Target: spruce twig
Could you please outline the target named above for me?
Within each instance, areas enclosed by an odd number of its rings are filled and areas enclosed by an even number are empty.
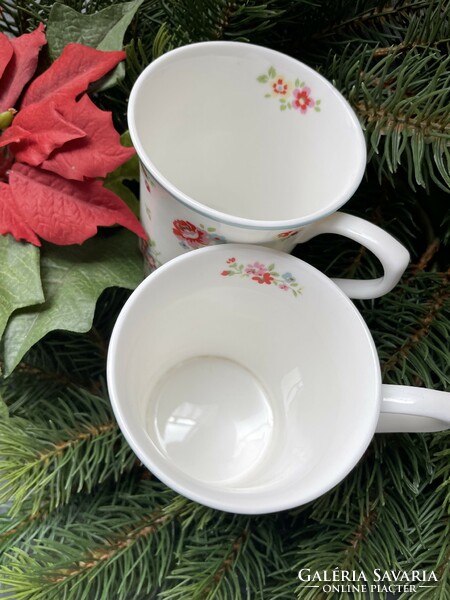
[[[121,474],[130,470],[137,460],[123,438],[113,418],[109,402],[103,398],[79,390],[54,400],[36,399],[32,419],[14,415],[0,423],[0,454],[2,458],[2,468],[0,474],[0,502],[11,502],[10,513],[14,515],[19,512],[24,501],[31,500],[31,514],[38,512],[43,504],[48,504],[50,510],[69,501],[72,495],[81,491],[90,491],[110,477],[117,480]]]

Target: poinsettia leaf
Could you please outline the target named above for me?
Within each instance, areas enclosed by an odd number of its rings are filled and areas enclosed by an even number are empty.
[[[13,48],[9,38],[4,33],[0,33],[0,80],[7,66],[13,55]]]
[[[124,184],[125,181],[135,182],[139,182],[139,162],[136,152],[132,157],[127,161],[106,176],[104,182],[104,186],[118,195],[130,208],[136,216],[139,216],[139,200],[127,185]],[[120,139],[122,146],[128,147],[132,147],[131,137],[128,131],[122,134]]]
[[[99,109],[85,94],[78,102],[69,101],[60,107],[66,121],[72,123],[76,123],[85,133],[84,137],[79,137],[67,143],[49,158],[41,164],[42,168],[56,173],[66,178],[81,181],[86,178],[104,177],[135,154],[134,148],[127,148],[121,145],[119,133],[114,129],[111,113]]]
[[[83,45],[75,44],[68,44],[60,55],[51,66],[32,82],[25,93],[22,102],[22,108],[31,104],[41,102],[47,98],[58,99],[75,98],[80,94],[85,91],[90,83],[98,80],[115,67],[126,55],[124,51],[108,52],[101,51]]]
[[[37,65],[39,52],[41,47],[46,44],[46,40],[44,32],[44,27],[41,23],[38,28],[31,33],[22,35],[10,41],[13,51],[13,53],[3,73],[0,83],[0,112],[12,108],[22,92],[23,89],[35,72]]]
[[[147,238],[143,228],[131,210],[112,192],[103,187],[100,180],[90,180],[83,182],[68,180],[52,173],[16,162],[10,171],[10,187],[17,206],[26,217],[27,224],[40,238],[61,245],[80,244],[97,233],[97,226],[122,225],[143,238]]]
[[[41,264],[41,278],[46,302],[39,305],[18,310],[14,312],[9,321],[4,336],[5,376],[9,375],[22,359],[26,352],[49,332],[56,330],[65,330],[82,333],[90,330],[98,297],[107,288],[115,286],[133,290],[143,278],[142,257],[139,251],[136,237],[124,230],[120,230],[107,237],[97,237],[80,246],[56,247],[48,244],[42,249]]]
[[[144,0],[135,0],[110,6],[98,12],[88,15],[80,13],[68,6],[58,3],[54,4],[49,15],[47,33],[50,55],[54,60],[59,56],[68,43],[80,43],[101,50],[107,51],[122,50],[125,31]],[[107,89],[123,78],[125,73],[125,68],[121,62],[110,75],[102,79],[101,84],[95,86],[96,91]]]
[[[39,247],[41,243],[35,234],[25,221],[24,217],[16,203],[13,195],[10,186],[4,182],[0,182],[0,235],[3,236],[10,233],[17,241],[21,240],[25,240]]]
[[[0,237],[0,340],[2,336],[9,318],[16,309],[42,303],[44,299],[40,275],[40,252],[38,248],[29,244],[15,241],[10,235]]]
[[[13,123],[3,134],[0,139],[0,147],[10,144],[10,148],[16,159],[34,166],[40,165],[54,150],[61,147],[68,141],[86,137],[86,133],[71,121],[65,118],[57,108],[54,101],[50,100],[26,107],[18,112]]]

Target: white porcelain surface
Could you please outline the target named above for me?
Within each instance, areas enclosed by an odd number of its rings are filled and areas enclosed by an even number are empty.
[[[298,506],[320,496],[346,476],[363,454],[377,427],[382,399],[379,363],[370,333],[356,308],[336,285],[314,268],[288,254],[252,245],[227,245],[201,249],[176,258],[151,274],[134,292],[119,317],[112,336],[108,359],[108,383],[111,400],[119,425],[139,458],[157,477],[185,496],[215,508],[242,513],[263,513]],[[450,394],[439,400],[442,412],[428,415],[450,423]],[[425,414],[426,398],[422,400],[422,413],[414,408],[415,414]]]
[[[376,282],[351,282],[346,292],[357,298],[371,298],[385,293],[394,287],[409,262],[409,254],[397,241],[378,227],[350,215],[336,215],[336,211],[353,195],[363,177],[366,161],[366,150],[362,130],[355,114],[343,96],[317,72],[290,57],[266,48],[236,42],[206,42],[185,46],[167,53],[151,63],[139,77],[130,95],[128,117],[130,133],[141,162],[141,220],[150,238],[145,250],[148,271],[189,250],[224,243],[254,243],[289,252],[298,244],[320,233],[336,233],[345,235],[368,247],[381,261],[386,275]]]

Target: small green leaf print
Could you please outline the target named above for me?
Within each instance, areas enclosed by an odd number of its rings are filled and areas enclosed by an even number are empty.
[[[272,66],[271,66],[268,71],[268,74],[271,79],[272,77],[272,79],[276,77],[276,71],[274,67]]]
[[[286,110],[287,106],[285,105],[280,105],[280,110],[282,111]]]
[[[297,78],[295,81],[294,85],[296,86],[294,87],[300,87],[300,80]]]
[[[207,230],[209,232],[215,232],[216,230],[216,228],[212,227],[208,227]]]
[[[281,102],[282,104],[286,103],[286,99],[284,98],[280,98],[279,102],[280,100],[280,104]]]
[[[267,75],[261,75],[257,77],[257,81],[259,81],[261,83],[266,83],[268,80],[269,79]]]
[[[264,98],[265,97],[266,98],[270,98],[271,96],[271,94],[265,94]]]

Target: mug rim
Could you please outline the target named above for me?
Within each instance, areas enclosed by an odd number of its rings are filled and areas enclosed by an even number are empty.
[[[267,47],[243,42],[227,41],[206,41],[184,45],[169,51],[152,61],[141,73],[133,85],[129,98],[127,112],[127,119],[130,136],[140,161],[160,185],[176,200],[188,208],[203,216],[220,223],[242,228],[258,230],[278,230],[299,228],[331,215],[344,205],[358,189],[365,172],[367,159],[367,149],[364,134],[360,123],[353,109],[341,93],[324,77],[315,70],[293,57]],[[137,97],[144,82],[154,71],[180,54],[184,54],[188,52],[206,51],[213,46],[220,48],[235,48],[239,50],[249,49],[266,54],[275,55],[284,61],[298,63],[310,76],[320,80],[323,85],[337,98],[346,111],[354,127],[359,146],[357,171],[350,185],[338,195],[333,204],[303,217],[277,220],[262,220],[236,216],[210,207],[192,198],[170,182],[157,168],[141,144],[136,123],[135,106]]]
[[[109,345],[107,360],[107,384],[111,405],[121,431],[134,452],[144,465],[159,479],[176,492],[192,500],[215,509],[242,514],[262,514],[281,511],[305,505],[331,490],[347,476],[360,460],[373,438],[380,415],[382,392],[381,366],[376,347],[371,333],[363,317],[350,299],[338,286],[319,270],[302,260],[277,250],[246,244],[227,244],[201,248],[178,256],[164,264],[143,280],[133,292],[125,304],[114,326]],[[371,369],[374,373],[373,408],[365,423],[365,433],[362,437],[356,451],[345,462],[342,469],[335,469],[334,476],[323,482],[320,493],[312,492],[304,494],[298,501],[289,497],[282,503],[277,497],[273,502],[269,501],[260,503],[258,495],[254,494],[252,508],[243,508],[241,500],[243,494],[221,489],[219,492],[213,488],[206,487],[203,491],[198,492],[179,480],[176,475],[158,467],[152,457],[139,442],[133,432],[133,425],[127,415],[127,402],[117,390],[117,379],[119,372],[120,341],[126,330],[135,305],[148,288],[153,286],[167,271],[179,268],[182,264],[194,261],[202,254],[227,253],[238,253],[240,249],[251,249],[253,253],[259,251],[268,252],[272,258],[285,257],[299,261],[302,270],[313,272],[321,282],[321,286],[327,286],[340,296],[342,301],[348,306],[349,319],[362,329],[371,359]]]

